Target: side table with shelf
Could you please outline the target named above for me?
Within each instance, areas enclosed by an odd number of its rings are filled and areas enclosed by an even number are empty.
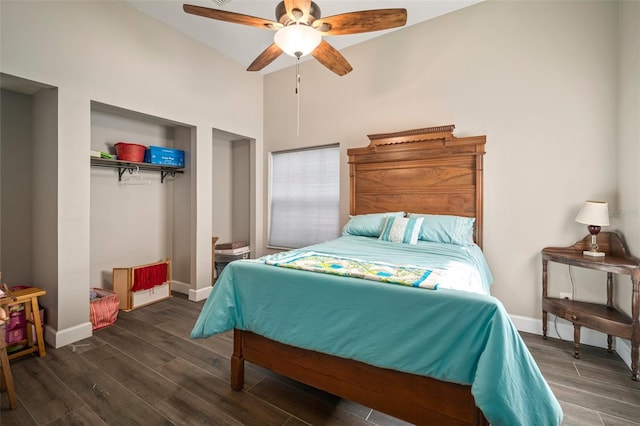
[[[631,360],[632,380],[639,381],[638,370],[640,335],[639,315],[640,311],[640,261],[628,254],[619,235],[612,232],[601,232],[598,236],[598,246],[606,255],[602,257],[592,257],[583,255],[583,250],[588,250],[591,244],[591,235],[569,247],[547,247],[542,250],[542,274],[543,338],[547,338],[547,314],[550,313],[573,323],[574,327],[574,357],[579,359],[580,343],[580,328],[583,326],[608,334],[608,350],[612,351],[613,336],[631,340]],[[548,297],[548,265],[549,261],[573,266],[606,272],[607,299],[606,304],[591,303],[574,300]],[[632,283],[631,308],[631,317],[615,308],[613,303],[614,291],[613,274],[629,275]]]
[[[216,276],[219,277],[225,267],[231,262],[236,260],[247,259],[250,257],[250,251],[246,251],[238,254],[216,254],[215,266],[216,272]]]

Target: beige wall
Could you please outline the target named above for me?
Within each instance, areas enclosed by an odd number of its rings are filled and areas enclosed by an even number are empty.
[[[634,2],[486,2],[341,51],[354,67],[353,73],[339,78],[312,60],[301,64],[300,135],[296,135],[296,102],[292,67],[263,77],[255,74],[121,2],[89,2],[0,2],[0,72],[57,86],[55,136],[57,162],[45,166],[50,185],[56,195],[45,199],[47,215],[39,215],[34,232],[50,232],[51,245],[45,248],[53,273],[39,278],[55,287],[45,302],[61,314],[50,325],[56,347],[85,336],[87,312],[86,295],[90,280],[90,171],[87,158],[91,137],[91,100],[192,125],[187,157],[191,163],[185,178],[190,179],[190,218],[180,218],[180,224],[190,223],[191,288],[197,297],[208,292],[210,272],[210,240],[215,206],[212,168],[214,129],[251,139],[252,158],[253,200],[259,200],[251,214],[251,236],[260,255],[266,245],[266,213],[267,155],[268,151],[339,142],[343,153],[341,199],[343,223],[348,214],[348,178],[345,149],[367,145],[366,134],[454,123],[459,136],[487,134],[485,182],[485,250],[495,276],[493,292],[515,317],[540,318],[540,248],[551,245],[569,245],[586,234],[585,228],[572,221],[581,203],[590,197],[609,200],[612,210],[630,212],[611,223],[633,238],[631,249],[640,254],[639,198],[637,182],[638,138],[638,43],[638,4]],[[571,290],[566,269],[555,268],[553,278],[555,292]],[[578,297],[599,298],[601,288],[591,284],[578,290]]]
[[[170,209],[166,207],[173,199],[173,180],[161,184],[160,172],[140,171],[137,178],[126,171],[119,182],[117,169],[97,167],[91,167],[90,208],[90,283],[92,287],[112,289],[112,267],[126,267],[155,262],[167,258],[173,258],[170,227],[171,220]],[[113,145],[119,141],[158,146],[174,146],[174,129],[152,120],[141,120],[136,117],[128,117],[123,113],[118,114],[91,108],[91,149],[114,153]],[[175,259],[172,264],[172,278],[184,281],[185,277],[176,277]],[[178,179],[184,178],[178,174]]]
[[[250,213],[251,204],[251,196],[250,167],[251,161],[250,146],[251,142],[247,140],[236,140],[232,142],[232,162],[233,166],[232,175],[232,202],[233,219],[231,225],[232,235],[232,240],[237,241],[251,241]]]
[[[251,206],[256,204],[251,202],[251,186],[250,177],[256,175],[251,170],[251,141],[244,139],[237,135],[216,131],[214,135],[212,163],[213,167],[213,196],[215,207],[212,217],[212,224],[213,236],[219,237],[217,244],[234,241],[244,241],[251,242],[253,233],[250,218]]]
[[[619,10],[620,28],[619,36],[620,48],[619,54],[618,119],[619,131],[618,144],[618,191],[619,203],[617,212],[621,220],[621,226],[630,249],[631,253],[640,256],[640,174],[639,170],[640,158],[640,9],[640,2],[634,1],[623,1]]]
[[[232,220],[233,216],[232,207],[232,174],[233,170],[232,155],[232,141],[218,138],[214,138],[212,159],[213,165],[213,182],[227,182],[230,184],[220,185],[214,185],[213,190],[213,198],[216,204],[212,217],[212,224],[213,236],[219,237],[219,243],[231,241],[232,237]]]
[[[618,107],[617,111],[618,121],[618,136],[617,140],[618,166],[617,207],[613,213],[617,216],[620,227],[630,251],[635,256],[640,257],[640,174],[638,166],[640,160],[640,2],[634,1],[625,1],[620,3],[619,14],[619,30]],[[616,302],[630,315],[631,311],[630,306],[631,284],[629,278],[625,277],[619,280]]]
[[[58,173],[60,169],[57,161],[53,161],[60,151],[58,135],[58,101],[59,103],[58,90],[53,88],[44,88],[34,94],[33,125],[33,151],[34,155],[33,168],[33,260],[32,283],[46,290],[47,294],[40,303],[46,307],[45,319],[47,324],[56,324],[58,331],[74,327],[79,324],[85,324],[86,318],[85,303],[81,304],[75,294],[71,297],[59,298],[60,294],[64,295],[68,289],[58,287],[58,277],[61,271],[67,271],[83,261],[88,263],[88,253],[79,254],[72,263],[64,267],[59,263],[69,253],[61,253],[58,238],[60,234],[59,221],[61,217],[60,209]],[[50,337],[49,342],[53,342]]]
[[[46,210],[54,222],[51,243],[55,248],[47,253],[57,267],[49,277],[54,288],[42,302],[59,314],[47,323],[47,341],[57,347],[88,336],[91,332],[88,316],[88,291],[90,283],[90,168],[88,158],[91,139],[91,100],[193,126],[191,146],[188,147],[190,190],[189,226],[190,248],[190,297],[200,299],[210,292],[212,191],[212,129],[223,129],[255,140],[256,152],[262,157],[262,75],[245,72],[243,67],[212,50],[146,15],[124,2],[89,1],[4,1],[0,2],[0,72],[57,87],[56,152],[49,156],[55,169],[47,178],[54,186],[54,207]]]
[[[343,153],[341,193],[342,224],[348,215],[348,174],[346,148],[367,146],[366,135],[454,123],[457,136],[486,135],[484,248],[495,278],[492,293],[504,303],[510,315],[526,320],[541,318],[541,249],[546,246],[569,245],[586,235],[586,228],[572,220],[585,199],[606,199],[615,206],[618,189],[616,176],[618,4],[614,2],[518,2],[488,1],[341,51],[355,70],[340,78],[313,61],[301,63],[300,136],[296,136],[296,102],[291,68],[265,76],[265,170],[268,151],[339,142]],[[571,291],[566,267],[552,270],[553,292]],[[577,297],[603,299],[601,285],[585,285],[576,290]],[[523,328],[539,328],[539,321],[529,321]]]
[[[2,90],[0,97],[0,127],[1,131],[0,158],[0,219],[0,270],[3,274],[0,282],[29,283],[32,279],[32,260],[33,236],[32,221],[33,153],[32,140],[33,126],[32,119],[33,100],[30,96],[11,91]]]

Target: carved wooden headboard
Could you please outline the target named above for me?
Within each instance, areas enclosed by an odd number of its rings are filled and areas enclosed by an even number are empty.
[[[395,211],[402,211],[415,213],[446,214],[476,218],[475,241],[482,248],[483,212],[483,159],[486,136],[477,136],[458,138],[453,135],[454,124],[385,134],[367,135],[371,143],[366,147],[349,149],[350,193],[350,215]]]

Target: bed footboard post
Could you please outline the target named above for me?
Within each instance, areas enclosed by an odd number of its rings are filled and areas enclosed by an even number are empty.
[[[487,420],[482,411],[477,407],[475,407],[475,413],[476,415],[475,424],[479,426],[490,426],[490,424]]]
[[[231,386],[234,391],[239,391],[243,388],[244,382],[244,363],[242,337],[242,331],[234,328],[234,347],[233,354],[231,358]]]

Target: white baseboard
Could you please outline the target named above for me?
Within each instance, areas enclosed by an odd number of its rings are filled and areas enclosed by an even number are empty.
[[[213,288],[212,286],[208,286],[204,288],[196,290],[192,289],[190,284],[177,281],[172,281],[172,291],[183,294],[188,295],[188,300],[196,302],[207,299],[210,293]]]
[[[631,370],[631,346],[630,341],[619,338],[615,338],[615,344],[616,352],[620,357],[627,365]]]
[[[93,334],[91,321],[90,321],[62,330],[57,330],[49,325],[45,325],[44,330],[44,336],[45,342],[54,348],[59,348],[79,341],[91,337]],[[192,290],[190,284],[177,281],[172,281],[172,291],[188,295],[189,300],[194,301],[199,301],[207,299],[213,287],[209,286],[198,290]]]
[[[573,342],[573,337],[574,329],[573,324],[561,318],[548,313],[548,319],[547,336],[554,338],[558,338],[566,341]],[[514,315],[509,315],[517,330],[534,334],[542,335],[542,320],[526,317]],[[607,348],[607,334],[590,329],[582,326],[580,336],[581,344],[590,345],[603,348]],[[631,346],[629,341],[616,337],[614,343],[615,351],[618,355],[626,364],[631,370]]]
[[[45,325],[44,332],[44,338],[46,343],[55,348],[59,348],[78,341],[91,337],[93,333],[92,330],[92,325],[90,321],[62,330],[57,330],[48,325]]]
[[[45,340],[51,347],[58,348],[93,336],[92,325],[89,321],[64,330],[57,330],[46,324],[44,330]],[[569,342],[573,342],[573,325],[567,321],[549,314],[547,336],[554,338],[558,338]],[[534,334],[542,335],[542,320],[533,318],[515,315],[509,315],[517,330]],[[172,281],[172,290],[184,294],[188,294],[188,299],[192,301],[206,300],[214,287],[210,286],[196,290],[191,289],[189,284]],[[583,326],[581,332],[581,343],[598,347],[607,348],[607,335]],[[631,346],[629,341],[621,338],[615,338],[615,351],[630,369],[631,367]]]
[[[213,286],[207,286],[207,287],[200,289],[196,290],[190,289],[188,293],[188,298],[190,301],[194,301],[196,302],[207,299],[209,296],[213,288]]]
[[[209,286],[196,290],[192,289],[190,284],[179,281],[171,281],[171,291],[182,294],[186,294],[192,302],[198,302],[207,298],[213,289],[213,286]]]
[[[185,294],[188,295],[190,291],[191,287],[191,285],[190,284],[174,280],[172,280],[171,283],[171,290],[181,294]]]

